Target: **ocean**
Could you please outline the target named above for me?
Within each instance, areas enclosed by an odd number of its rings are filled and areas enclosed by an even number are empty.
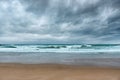
[[[80,65],[103,66],[111,66],[120,67],[120,44],[81,44],[77,45],[73,44],[39,44],[35,45],[17,44],[0,44],[0,63],[14,63],[31,64],[59,64],[76,65]]]
[[[44,44],[38,45],[40,44],[36,45],[32,45],[28,44],[30,45],[22,44],[17,44],[11,45],[13,44],[9,45],[11,44],[0,44],[0,52],[59,52],[63,53],[64,52],[73,52],[77,53],[82,52],[120,52],[120,44],[76,44],[78,45],[72,44]]]

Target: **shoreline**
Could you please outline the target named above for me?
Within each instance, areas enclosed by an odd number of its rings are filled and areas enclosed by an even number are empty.
[[[0,63],[0,80],[120,80],[120,68],[107,67],[103,67],[87,66],[73,66],[69,65],[55,64],[22,64]]]
[[[35,60],[28,58],[30,59],[26,58],[25,60],[20,60],[20,59],[16,61],[10,60],[12,61],[8,61],[12,58],[8,59],[6,62],[5,59],[0,61],[0,66],[1,64],[4,65],[2,64],[6,65],[4,64],[9,65],[7,64],[12,65],[12,64],[16,65],[14,64],[19,65],[61,65],[72,66],[76,66],[81,67],[82,66],[97,67],[105,67],[110,68],[108,67],[113,68],[120,68],[120,58],[77,58],[71,59],[73,58],[69,59],[71,58],[62,59],[62,57],[60,61],[60,59],[56,60],[58,59],[52,60],[51,58],[47,60],[43,58],[44,59],[38,59],[34,61]]]
[[[100,54],[83,54],[77,53],[79,54],[70,53],[72,54],[65,53],[61,54],[57,53],[51,54],[53,53],[21,53],[15,52],[17,53],[0,53],[0,80],[120,80],[120,55],[119,53],[113,54],[115,53],[107,54],[108,53]]]

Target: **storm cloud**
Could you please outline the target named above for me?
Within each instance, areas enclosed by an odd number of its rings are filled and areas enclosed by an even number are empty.
[[[18,44],[46,44],[71,44],[92,43],[120,43],[120,0],[0,0],[0,43],[13,44],[11,43]]]

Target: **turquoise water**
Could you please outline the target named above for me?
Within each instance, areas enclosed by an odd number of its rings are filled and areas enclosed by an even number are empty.
[[[77,45],[69,44],[70,45],[66,44],[53,44],[35,45],[30,45],[10,44],[1,44],[0,47],[0,63],[14,63],[31,64],[42,64],[46,63],[53,64],[62,64],[79,65],[83,65],[100,66],[108,66],[112,67],[112,66],[120,68],[120,45],[118,44],[81,44]]]
[[[81,44],[77,45],[73,44],[48,44],[34,45],[16,44],[0,44],[0,52],[120,52],[120,44]]]

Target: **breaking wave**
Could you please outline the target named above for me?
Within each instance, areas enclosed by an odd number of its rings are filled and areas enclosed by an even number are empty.
[[[120,45],[118,44],[81,44],[77,45],[69,44],[70,45],[66,44],[62,44],[64,45],[60,44],[55,44],[51,45],[53,44],[49,45],[45,44],[46,45],[24,45],[20,44],[22,45],[18,44],[20,45],[15,44],[17,45],[4,44],[0,44],[0,52],[95,52],[99,51],[99,52],[103,51],[101,52],[108,51],[120,51]]]

